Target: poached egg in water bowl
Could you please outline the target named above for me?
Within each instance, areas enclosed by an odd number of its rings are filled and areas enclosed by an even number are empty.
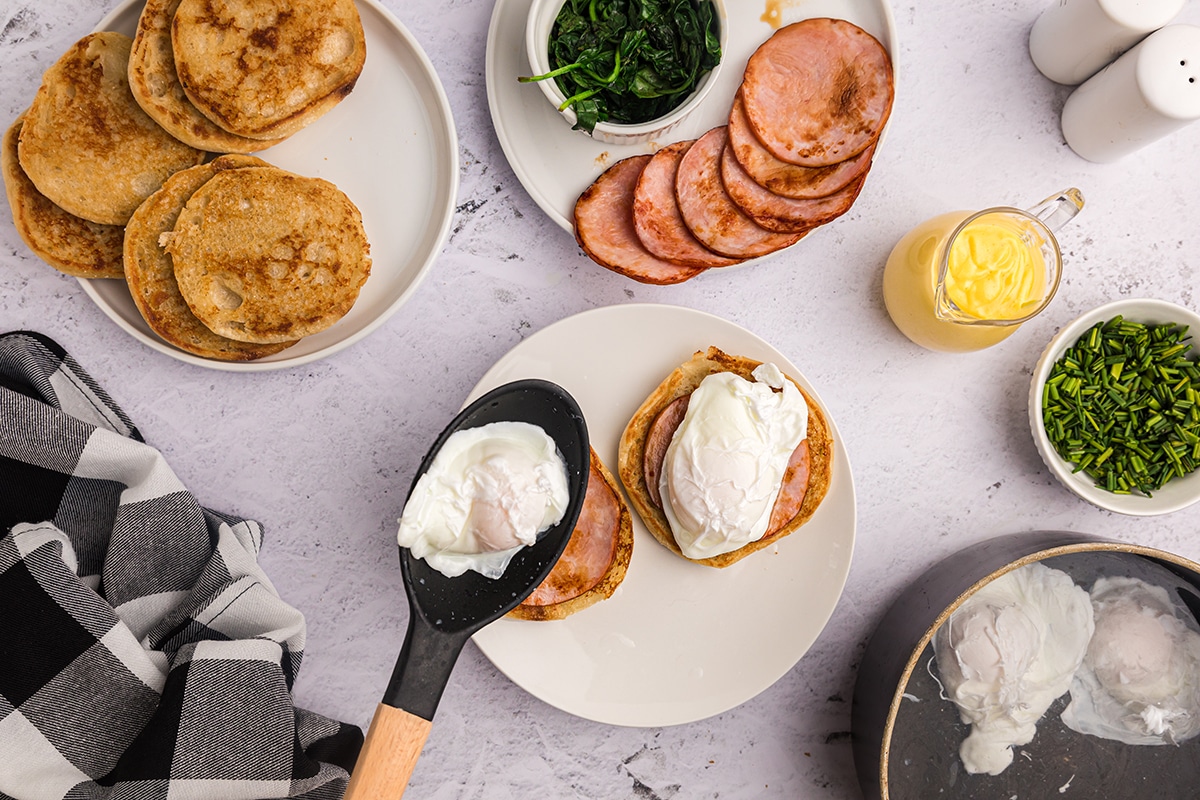
[[[971,725],[971,731],[958,750],[967,773],[998,775],[1013,763],[1013,748],[1033,741],[1038,721],[1057,698],[1066,693],[1087,649],[1095,626],[1089,596],[1067,573],[1035,562],[1001,575],[973,593],[934,634],[933,643],[947,698],[957,705],[962,723]]]
[[[1200,733],[1200,635],[1183,621],[1187,611],[1172,600],[1166,589],[1132,577],[1115,576],[1098,578],[1091,591],[1096,627],[1084,660],[1071,685],[1071,702],[1062,714],[1063,723],[1073,730],[1134,745],[1178,744]]]
[[[419,478],[401,515],[397,542],[447,577],[456,577],[471,569],[493,580],[501,576],[516,552],[535,543],[539,534],[560,522],[570,501],[566,466],[552,438],[538,426],[529,423],[505,421],[457,431],[446,440],[427,471]]]
[[[798,388],[773,364],[765,363],[753,370],[753,382],[727,371],[708,375],[692,393],[685,414],[666,451],[659,486],[664,514],[684,556],[694,559],[705,559],[733,551],[764,536],[792,453],[807,435],[808,405]]]

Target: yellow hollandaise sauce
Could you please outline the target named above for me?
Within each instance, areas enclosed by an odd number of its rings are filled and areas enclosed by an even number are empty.
[[[1042,234],[1027,221],[999,213],[981,216],[965,228],[950,244],[951,234],[972,212],[962,211],[944,214],[921,223],[902,237],[891,253],[884,270],[883,295],[890,317],[903,334],[919,345],[936,351],[961,352],[983,349],[1001,341],[1016,331],[1020,323],[992,325],[971,324],[971,320],[1019,320],[1041,305],[1046,291],[1047,272],[1042,253]],[[960,319],[940,317],[935,311],[940,262],[947,245],[951,247],[943,292],[958,310]]]
[[[1015,320],[1026,316],[1040,304],[1046,292],[1046,269],[1041,249],[1043,242],[1038,232],[1027,221],[999,214],[990,214],[970,223],[954,240],[949,253],[945,286],[946,296],[962,312],[978,319],[993,320]]]

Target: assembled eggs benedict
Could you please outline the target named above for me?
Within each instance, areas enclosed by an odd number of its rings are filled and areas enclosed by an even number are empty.
[[[832,466],[832,440],[829,425],[817,404],[776,366],[725,353],[712,346],[673,371],[645,401],[625,428],[619,447],[619,475],[638,513],[654,537],[678,555],[707,566],[725,567],[787,535],[808,520],[828,490]]]

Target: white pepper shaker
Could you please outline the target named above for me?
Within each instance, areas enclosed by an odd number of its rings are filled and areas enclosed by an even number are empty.
[[[1111,162],[1172,133],[1200,117],[1200,26],[1178,24],[1167,26],[1153,33],[1076,89],[1067,99],[1062,112],[1062,132],[1069,146],[1081,157],[1094,162]]]
[[[1084,81],[1148,34],[1170,23],[1182,9],[1185,0],[1057,0],[1035,22],[1030,32],[1029,49],[1032,60],[1040,72],[1052,81],[1068,85],[1076,85]]]

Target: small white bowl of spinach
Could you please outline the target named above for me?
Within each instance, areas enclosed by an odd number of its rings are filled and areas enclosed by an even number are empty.
[[[535,82],[572,127],[608,144],[640,144],[666,134],[699,105],[717,78],[726,39],[727,22],[723,0],[532,0],[526,27],[526,48],[533,75],[519,77],[520,82]]]

